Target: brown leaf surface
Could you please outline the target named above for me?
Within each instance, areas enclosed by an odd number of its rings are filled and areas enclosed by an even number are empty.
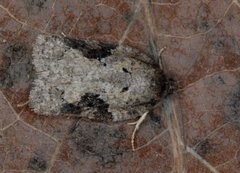
[[[179,89],[173,95],[162,101],[151,116],[147,117],[137,134],[136,145],[140,148],[133,152],[131,148],[131,134],[134,128],[125,122],[115,124],[106,124],[64,117],[48,117],[35,114],[28,108],[27,103],[31,83],[19,81],[17,76],[13,77],[0,92],[0,172],[4,173],[17,172],[34,172],[69,173],[78,172],[82,173],[93,172],[116,173],[120,172],[157,173],[240,173],[240,9],[240,0],[204,0],[200,1],[192,0],[139,0],[135,1],[123,0],[6,0],[0,0],[0,80],[1,82],[12,59],[21,56],[17,63],[22,65],[31,57],[32,45],[38,34],[53,34],[86,39],[94,39],[121,44],[126,44],[140,49],[156,58],[158,52],[161,48],[166,47],[162,55],[163,66],[166,74],[178,81]],[[28,82],[27,74],[19,72],[19,76]]]

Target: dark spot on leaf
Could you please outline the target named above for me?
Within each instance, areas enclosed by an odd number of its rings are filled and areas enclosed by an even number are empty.
[[[203,20],[202,21],[198,23],[198,27],[200,31],[207,31],[210,27],[208,22]]]
[[[235,18],[236,17],[232,14],[228,14],[227,17],[227,18],[229,21],[233,21]]]
[[[220,29],[216,30],[216,33],[209,33],[208,36],[209,42],[209,46],[213,48],[214,50],[215,51],[211,53],[213,53],[222,56],[222,55],[226,55],[224,57],[226,56],[226,59],[229,59],[229,55],[230,56],[234,54],[235,58],[238,59],[235,57],[239,57],[240,53],[240,46],[238,41],[235,37],[228,35],[224,33],[222,33],[222,30],[218,30]],[[234,62],[237,63],[238,61]]]
[[[1,58],[0,71],[3,71],[8,69],[11,64],[11,62],[10,57],[6,56],[4,56],[2,57]]]
[[[88,158],[93,158],[93,157],[97,158],[97,163],[101,165],[103,167],[111,167],[118,163],[122,161],[122,155],[126,152],[127,148],[127,147],[123,145],[122,141],[125,140],[127,135],[123,132],[123,130],[115,127],[109,126],[105,124],[102,124],[90,122],[79,122],[73,129],[69,135],[70,142],[73,144],[76,149],[77,153],[76,152],[77,158],[85,159]],[[77,156],[79,155],[80,157]]]
[[[215,47],[215,49],[223,49],[225,45],[224,41],[220,40],[217,40],[214,45]]]
[[[134,16],[132,12],[126,12],[123,16],[127,23],[130,23],[132,21],[133,17]]]
[[[16,44],[11,45],[6,48],[2,58],[3,58],[3,65],[6,67],[0,67],[0,87],[6,88],[11,87],[19,87],[19,88],[27,86],[30,82],[33,74],[33,68],[31,62],[31,52],[29,48],[28,49],[26,45],[20,43],[16,43]]]
[[[198,29],[199,31],[204,32],[210,29],[211,25],[210,27],[210,11],[208,5],[204,4],[201,5],[203,6],[200,6],[197,16],[196,20]]]
[[[213,151],[214,148],[213,147],[209,140],[205,140],[201,142],[196,146],[196,151],[200,156],[204,158],[206,155]]]
[[[216,80],[216,83],[221,85],[225,84],[225,82],[223,78],[219,75],[220,76],[217,76],[215,80]]]
[[[29,168],[36,171],[45,171],[47,168],[47,162],[42,158],[38,156],[34,156],[36,157],[31,158],[29,162],[28,167]]]
[[[114,44],[105,43],[101,42],[93,42],[80,40],[72,38],[64,38],[64,41],[66,45],[74,49],[76,49],[82,52],[85,57],[91,59],[96,59],[101,60],[101,59],[111,55],[111,50],[116,48],[116,45]]]
[[[232,123],[238,125],[236,126],[240,126],[240,82],[238,82],[238,83],[235,88],[236,89],[233,89],[228,98],[225,102],[225,112],[227,120]]]
[[[24,0],[25,5],[28,12],[28,15],[36,15],[44,9],[48,7],[44,4],[48,1],[46,0]]]

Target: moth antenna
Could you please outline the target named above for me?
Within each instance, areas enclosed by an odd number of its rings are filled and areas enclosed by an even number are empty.
[[[135,148],[134,142],[135,144],[135,137],[136,133],[140,126],[146,118],[149,112],[148,111],[144,113],[136,122],[128,123],[130,125],[135,125],[135,127],[131,137],[131,141],[132,149],[133,151],[137,150]]]
[[[161,56],[164,50],[165,52],[166,48],[167,47],[162,47],[164,48],[161,48],[158,54],[159,54],[158,59],[159,63],[159,67],[163,72],[163,68],[162,57]]]

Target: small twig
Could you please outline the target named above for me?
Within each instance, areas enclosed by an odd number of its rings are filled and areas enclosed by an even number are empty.
[[[131,137],[131,140],[132,150],[135,151],[135,146],[134,145],[135,139],[135,135],[137,131],[142,123],[146,118],[147,114],[148,116],[148,111],[146,112],[139,118],[140,119],[135,122],[129,123],[127,124],[131,125],[135,125],[135,127]]]

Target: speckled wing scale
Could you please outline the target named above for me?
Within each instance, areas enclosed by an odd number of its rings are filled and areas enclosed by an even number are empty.
[[[154,68],[151,64],[146,63],[142,60],[150,58],[135,49],[124,46],[119,46],[93,41],[86,41],[60,37],[56,36],[49,36],[39,35],[33,49],[33,63],[36,73],[30,93],[30,107],[36,112],[44,115],[59,116],[68,115],[88,118],[103,121],[120,121],[134,118],[141,115],[146,111],[150,109],[154,103],[159,98],[161,91],[161,74],[158,68]]]

